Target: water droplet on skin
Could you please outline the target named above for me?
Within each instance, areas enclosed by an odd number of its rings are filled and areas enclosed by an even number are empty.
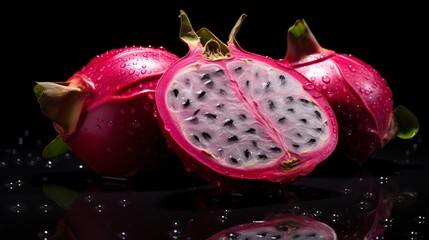
[[[329,83],[330,81],[330,77],[328,76],[324,76],[323,75],[322,80],[324,83]]]
[[[106,151],[109,153],[112,153],[112,150],[108,147],[106,147]]]
[[[108,121],[107,124],[108,129],[109,128],[113,127],[114,124],[113,121]]]
[[[144,105],[144,109],[147,111],[152,110],[152,108],[151,104],[150,104],[146,102]]]
[[[136,72],[134,71],[136,70],[132,69],[130,70],[129,71],[129,75],[132,75]]]
[[[313,90],[315,88],[313,84],[308,82],[306,83],[305,83],[303,88],[306,90]]]
[[[122,68],[125,68],[127,66],[125,65],[127,64],[124,63],[120,64],[121,69]]]
[[[135,120],[132,121],[132,126],[136,128],[139,128],[141,125],[140,121],[139,121],[135,119]]]
[[[313,95],[314,98],[318,98],[322,97],[322,94],[319,92],[315,92]]]
[[[351,65],[348,66],[348,67],[350,71],[355,72],[356,72],[356,69]]]
[[[125,114],[126,112],[127,111],[123,108],[122,108],[119,110],[121,114]]]
[[[101,125],[97,124],[96,123],[96,128],[99,129],[101,129]]]

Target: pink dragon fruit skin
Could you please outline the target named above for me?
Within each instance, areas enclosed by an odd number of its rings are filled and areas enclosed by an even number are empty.
[[[43,155],[47,158],[58,156],[57,143],[63,141],[69,149],[93,171],[98,174],[111,177],[132,177],[151,165],[166,153],[167,146],[154,114],[154,95],[157,82],[166,69],[179,58],[174,54],[169,52],[164,48],[134,46],[113,49],[93,58],[65,82],[38,82],[34,88],[43,113],[52,121],[58,137],[45,148]]]
[[[304,20],[297,20],[289,30],[287,36],[288,47],[285,57],[280,63],[294,68],[302,74],[319,89],[330,103],[337,117],[339,125],[339,149],[351,159],[359,163],[367,161],[376,149],[381,148],[395,136],[398,130],[393,111],[392,92],[384,78],[373,67],[361,60],[349,54],[343,54],[321,47]]]
[[[266,180],[270,182],[281,182],[292,181],[298,177],[307,175],[322,161],[332,153],[337,143],[337,122],[329,104],[317,90],[301,75],[292,69],[280,69],[275,60],[255,54],[243,51],[235,40],[235,35],[245,15],[243,14],[231,33],[229,42],[226,46],[210,33],[210,37],[202,44],[200,35],[194,32],[185,13],[181,10],[181,39],[189,45],[189,53],[171,66],[160,79],[156,89],[156,107],[162,129],[170,146],[182,160],[188,170],[218,184],[220,179],[227,178],[253,180]]]

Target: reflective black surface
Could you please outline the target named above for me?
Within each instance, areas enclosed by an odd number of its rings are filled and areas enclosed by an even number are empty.
[[[225,229],[242,224],[269,219],[275,215],[308,216],[316,222],[325,223],[335,231],[339,239],[428,239],[428,176],[427,155],[424,150],[427,144],[421,135],[410,141],[396,140],[377,152],[371,160],[363,166],[357,167],[339,156],[334,155],[318,166],[311,175],[292,183],[256,185],[246,188],[242,185],[226,188],[216,187],[198,177],[186,172],[177,161],[175,168],[157,170],[128,180],[105,178],[93,174],[70,153],[50,161],[39,158],[43,142],[33,138],[30,131],[26,131],[14,148],[2,149],[0,161],[0,217],[0,239],[82,239],[205,239]]]

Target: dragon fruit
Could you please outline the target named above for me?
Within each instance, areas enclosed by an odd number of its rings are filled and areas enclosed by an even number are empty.
[[[412,127],[411,134],[405,135],[398,134],[400,126],[393,107],[392,92],[386,81],[377,70],[365,62],[349,54],[341,54],[329,49],[321,47],[304,20],[297,20],[293,26],[289,28],[287,36],[288,49],[284,58],[279,63],[289,67],[291,66],[302,74],[319,89],[331,105],[339,123],[339,139],[338,146],[345,155],[358,163],[362,163],[368,160],[374,151],[381,148],[396,136],[404,138],[411,138],[418,131]],[[401,105],[400,112],[410,117],[412,124],[406,123],[405,119],[401,121],[407,125],[413,126],[417,125],[414,115]]]
[[[335,231],[332,227],[309,216],[288,214],[281,214],[277,215],[274,215],[262,221],[257,221],[241,224],[221,231],[208,238],[208,240],[221,240],[236,239],[238,240],[245,239],[249,240],[254,239],[294,239],[331,240],[336,240],[337,236]]]
[[[230,33],[228,45],[223,43],[204,27],[197,34],[193,29],[185,12],[181,11],[179,17],[181,21],[180,37],[189,47],[189,52],[166,71],[159,81],[156,90],[156,106],[158,117],[165,136],[170,147],[184,163],[186,169],[220,185],[222,178],[246,180],[261,180],[269,182],[287,182],[308,174],[334,151],[337,142],[337,124],[335,116],[329,104],[319,91],[301,75],[293,69],[281,68],[275,60],[245,51],[238,46],[235,36],[247,14],[242,15]]]
[[[88,64],[74,74],[65,82],[37,82],[33,88],[43,114],[53,122],[53,126],[58,135],[51,143],[46,146],[42,154],[44,158],[52,158],[60,155],[70,150],[94,172],[103,176],[114,177],[132,177],[144,169],[154,166],[156,161],[164,155],[168,149],[166,143],[154,114],[155,87],[160,77],[169,66],[180,58],[163,48],[133,46],[113,49],[91,59]]]

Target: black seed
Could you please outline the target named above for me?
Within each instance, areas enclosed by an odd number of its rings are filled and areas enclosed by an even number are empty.
[[[307,120],[305,119],[300,119],[301,122],[306,123],[307,123]]]
[[[234,120],[232,119],[226,119],[224,122],[224,126],[232,126],[234,122]]]
[[[245,114],[241,113],[240,115],[239,113],[239,117],[242,121],[243,120],[247,119],[247,116]]]
[[[217,115],[210,113],[205,113],[205,116],[210,119],[216,119],[217,117]]]
[[[202,135],[205,139],[210,140],[211,139],[211,135],[209,133],[205,132],[203,132]]]
[[[239,73],[244,69],[240,66],[236,68],[233,70],[237,73]]]
[[[245,131],[245,132],[249,133],[253,133],[252,134],[256,132],[255,128],[250,128]]]
[[[321,113],[317,110],[315,110],[315,113],[320,120],[322,118]]]
[[[282,118],[278,119],[278,122],[283,123],[286,119],[286,117],[280,117]]]
[[[257,78],[259,78],[259,73],[257,71],[255,74],[256,79]]]
[[[313,144],[316,142],[316,139],[312,138],[306,143]]]
[[[233,157],[230,157],[229,159],[231,163],[236,164],[240,161],[239,160]]]
[[[173,93],[175,97],[177,97],[179,93],[179,90],[177,89],[173,89]]]
[[[275,104],[274,101],[270,100],[268,100],[269,104],[269,108],[272,110],[276,109],[275,108]]]
[[[288,108],[287,111],[293,113],[296,111],[292,108]]]
[[[222,69],[217,69],[215,72],[215,74],[223,75],[224,74],[224,70]]]
[[[308,232],[306,236],[309,237],[313,237],[313,238],[317,236],[316,233],[312,232],[309,233]]]
[[[296,136],[301,137],[302,137],[302,134],[298,133],[296,133]]]
[[[225,105],[222,103],[218,104],[215,106],[218,108],[224,108]]]
[[[200,140],[198,136],[193,134],[192,133],[193,138],[197,141],[199,142]]]
[[[262,154],[259,154],[257,155],[259,159],[267,159],[268,158],[267,155],[260,153]]]
[[[238,141],[239,140],[237,136],[236,135],[232,135],[234,136],[228,137],[228,141]]]
[[[276,226],[276,228],[277,230],[286,232],[287,231],[289,230],[289,226],[288,222],[284,222],[279,224]]]
[[[322,128],[316,128],[314,129],[318,132],[322,132]]]
[[[193,114],[193,115],[197,115],[199,113],[200,109],[196,110]]]
[[[198,118],[194,116],[192,116],[186,119],[186,120],[190,122],[195,124],[199,122]]]
[[[256,141],[254,140],[253,139],[252,144],[256,147],[258,147],[258,145]]]
[[[292,144],[293,147],[297,149],[297,148],[301,147],[297,144]]]
[[[310,101],[306,99],[300,98],[300,101],[306,104],[308,104]]]
[[[209,80],[204,83],[207,87],[212,88],[214,84],[215,83],[211,80]]]
[[[198,94],[197,98],[200,99],[204,97],[206,93],[206,91],[200,91],[196,94]]]
[[[268,233],[266,232],[260,232],[256,233],[256,236],[259,237],[264,237],[268,235]]]
[[[245,84],[247,88],[250,84],[250,81],[248,80],[246,80]]]
[[[246,158],[249,158],[251,153],[250,152],[248,149],[245,149],[244,154]]]
[[[210,74],[206,73],[202,75],[201,76],[201,80],[205,80],[210,79]]]
[[[219,92],[221,95],[226,95],[226,91],[224,89],[220,89]]]
[[[190,105],[190,101],[191,100],[187,99],[183,102],[182,101],[182,105],[185,107],[188,107]]]
[[[286,99],[288,100],[286,101],[293,102],[294,100],[294,98],[292,96],[288,96]]]
[[[279,75],[280,82],[280,86],[284,85],[286,83],[285,78],[285,76],[283,75]]]
[[[281,152],[281,148],[280,148],[276,146],[272,147],[269,149],[274,152]]]
[[[272,83],[268,81],[265,86],[266,91],[268,88],[269,90],[269,88],[271,84]]]

